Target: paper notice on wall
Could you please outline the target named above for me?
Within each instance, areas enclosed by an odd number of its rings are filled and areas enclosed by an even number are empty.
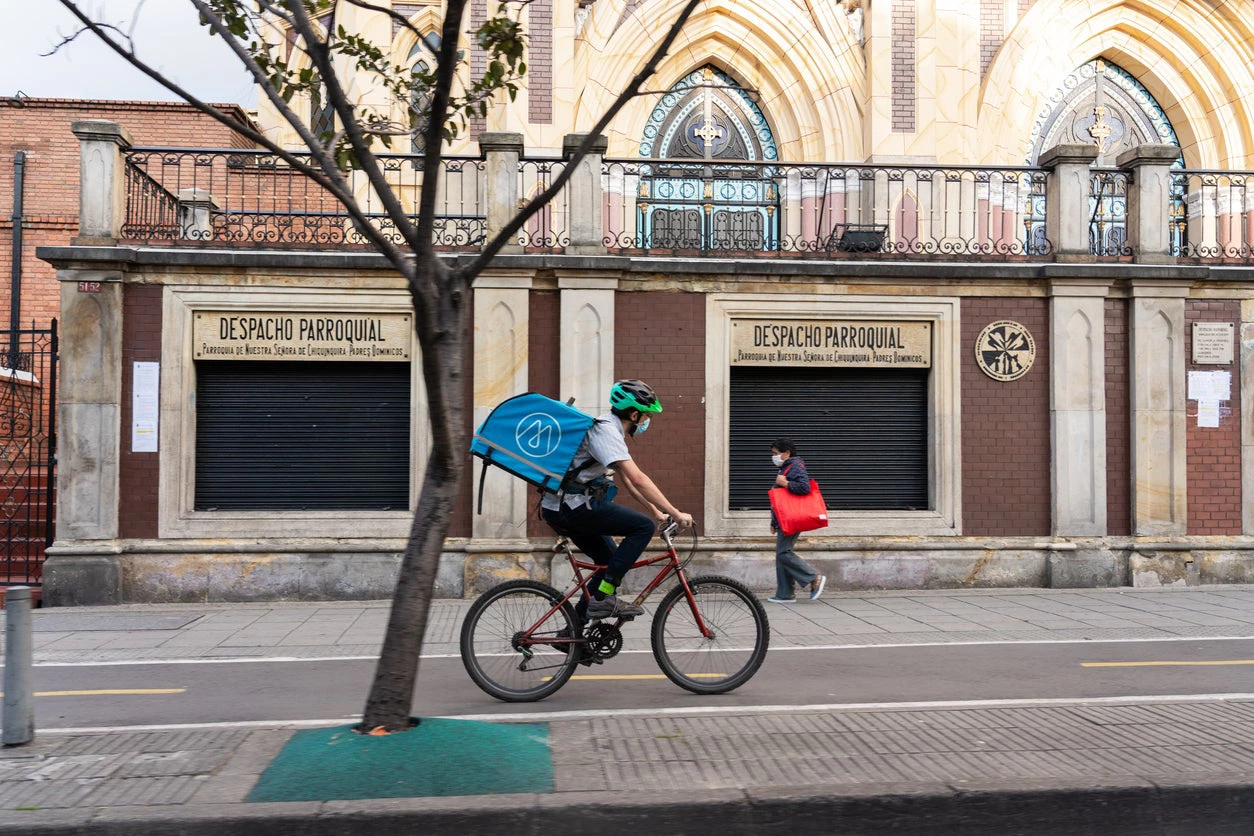
[[[134,362],[133,367],[132,441],[132,452],[158,452],[159,378],[159,362]]]
[[[1215,428],[1220,426],[1220,402],[1231,400],[1231,373],[1227,371],[1190,371],[1188,375],[1187,398],[1198,402],[1197,426],[1202,427]]]

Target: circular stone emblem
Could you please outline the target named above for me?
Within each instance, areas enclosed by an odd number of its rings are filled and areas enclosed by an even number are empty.
[[[1032,366],[1036,353],[1033,337],[1025,326],[1015,321],[1003,320],[991,323],[982,330],[976,342],[975,351],[977,363],[982,371],[991,378],[1001,381],[1013,381],[1025,375]]]
[[[535,458],[543,458],[554,452],[560,443],[562,435],[560,425],[552,416],[542,413],[532,413],[520,420],[516,427],[516,441],[519,449],[525,454]]]

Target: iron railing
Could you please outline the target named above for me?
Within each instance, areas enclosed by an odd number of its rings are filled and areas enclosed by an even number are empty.
[[[246,244],[269,246],[369,246],[369,238],[356,227],[334,195],[271,152],[249,149],[198,149],[137,146],[126,153],[128,196],[126,217],[120,233],[124,239],[187,243]],[[477,158],[445,157],[438,189],[436,239],[440,249],[474,251],[481,247],[486,231],[484,204],[484,162]],[[378,157],[388,182],[406,210],[416,212],[422,189],[422,154],[383,154]],[[349,186],[373,227],[394,243],[403,244],[403,238],[383,208],[383,203],[363,172],[353,171],[347,175]],[[309,154],[293,154],[308,160]]]
[[[667,252],[702,255],[761,255],[810,257],[871,256],[978,259],[1041,259],[1053,250],[1045,232],[1046,170],[1026,167],[894,166],[695,161],[691,160],[607,160],[603,162],[604,244],[613,252]]]
[[[1127,238],[1127,203],[1130,178],[1127,171],[1119,169],[1093,169],[1090,176],[1090,202],[1089,251],[1094,257],[1119,259],[1131,257],[1133,253]]]
[[[1182,170],[1173,172],[1170,210],[1172,255],[1204,263],[1254,263],[1254,172],[1203,170]]]
[[[39,583],[46,549],[54,539],[55,490],[57,323],[54,319],[47,329],[14,329],[7,331],[0,355],[0,550],[0,584]]]
[[[518,242],[526,252],[543,253],[562,253],[569,245],[569,188],[564,188],[548,204],[529,219],[519,234]],[[520,159],[519,166],[519,187],[520,205],[524,204],[550,186],[554,178],[558,176],[567,164],[561,159]]]

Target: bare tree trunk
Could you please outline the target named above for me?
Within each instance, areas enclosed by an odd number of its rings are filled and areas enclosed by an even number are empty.
[[[365,732],[381,727],[391,733],[409,728],[414,689],[435,581],[451,514],[458,500],[465,447],[465,419],[464,366],[469,311],[464,292],[456,291],[439,298],[436,316],[438,333],[423,335],[423,371],[433,425],[433,442],[415,516],[400,569],[385,638],[359,730]]]

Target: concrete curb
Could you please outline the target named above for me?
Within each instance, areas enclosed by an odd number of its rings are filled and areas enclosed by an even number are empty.
[[[0,812],[0,834],[42,836],[368,836],[396,832],[531,835],[594,832],[601,836],[639,836],[643,833],[746,835],[757,834],[848,836],[933,836],[938,833],[977,836],[1163,836],[1198,832],[1213,836],[1245,836],[1254,831],[1254,784],[1227,776],[1208,776],[1193,780],[1161,782],[1135,778],[1111,778],[1090,786],[1053,782],[864,784],[840,787],[821,785],[783,790],[723,790],[657,793],[640,798],[615,797],[602,792],[262,804],[209,804],[162,807],[126,807],[73,811]]]

